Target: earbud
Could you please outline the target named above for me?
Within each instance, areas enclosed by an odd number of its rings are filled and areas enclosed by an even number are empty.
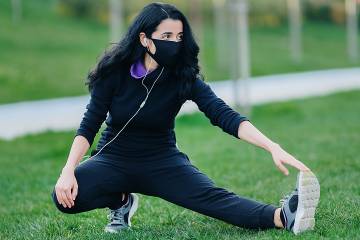
[[[145,101],[144,99],[140,106],[141,109],[145,104],[147,99],[146,97]]]

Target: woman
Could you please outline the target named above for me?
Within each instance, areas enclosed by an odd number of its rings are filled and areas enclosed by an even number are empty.
[[[319,189],[317,180],[307,167],[265,136],[251,124],[249,119],[230,108],[222,99],[218,98],[199,72],[198,59],[199,48],[194,39],[188,22],[184,15],[173,5],[158,3],[146,5],[136,18],[123,39],[101,58],[95,69],[89,73],[88,81],[91,98],[76,134],[66,163],[52,193],[52,198],[58,209],[65,213],[77,213],[105,207],[110,208],[110,222],[104,229],[109,232],[116,232],[131,226],[131,218],[137,208],[138,200],[136,193],[159,197],[175,204],[240,227],[255,229],[284,228],[297,233],[314,227],[314,210],[318,201]],[[300,170],[298,177],[297,187],[283,202],[282,206],[278,207],[239,196],[222,188],[215,186],[214,182],[192,165],[187,155],[178,149],[174,128],[175,117],[186,100],[193,100],[209,119],[211,123],[231,135],[265,149],[271,153],[276,166],[287,176],[288,172],[284,164],[288,164]],[[92,144],[95,136],[105,118],[107,127],[102,133],[95,151],[91,152],[91,159],[78,164]],[[309,195],[309,187],[315,190]]]

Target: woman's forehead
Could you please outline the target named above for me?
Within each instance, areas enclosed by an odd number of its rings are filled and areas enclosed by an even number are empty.
[[[156,32],[161,34],[165,32],[171,32],[177,34],[183,32],[183,25],[181,21],[182,20],[176,20],[168,18],[161,21],[161,22],[157,27],[157,28]]]

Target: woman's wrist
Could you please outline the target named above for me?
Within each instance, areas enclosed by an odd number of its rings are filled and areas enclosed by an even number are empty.
[[[63,167],[62,172],[63,174],[63,172],[74,171],[75,170],[75,166],[68,164],[67,164]]]
[[[280,145],[278,143],[272,142],[269,144],[268,143],[267,149],[270,153],[280,148]]]

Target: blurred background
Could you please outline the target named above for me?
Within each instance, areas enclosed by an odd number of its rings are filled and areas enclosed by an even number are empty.
[[[238,36],[247,38],[248,42],[245,46],[248,50],[248,75],[255,76],[312,70],[359,66],[359,38],[351,35],[359,36],[349,25],[354,25],[348,17],[352,11],[346,11],[346,2],[354,2],[353,7],[358,3],[352,0],[252,0],[238,10],[236,6],[247,1],[211,0],[171,1],[188,17],[200,47],[200,63],[204,74],[208,81],[217,81],[232,78],[234,73],[233,58],[229,57],[236,50],[237,44],[229,42],[234,39],[240,24],[239,14],[248,8],[247,33]],[[117,42],[133,19],[143,6],[152,1],[70,0],[2,0],[0,4],[0,103],[8,103],[12,102],[86,94],[86,89],[83,83],[90,68],[95,65],[96,59],[111,42]],[[360,18],[358,13],[355,19],[358,31]]]

